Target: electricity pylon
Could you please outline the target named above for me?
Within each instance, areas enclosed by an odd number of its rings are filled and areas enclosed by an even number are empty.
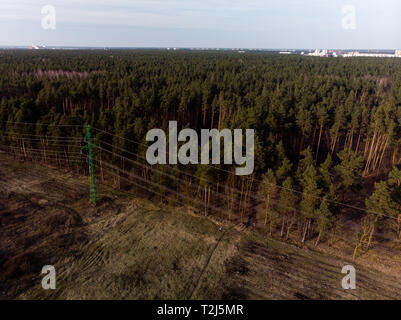
[[[88,149],[89,165],[89,171],[90,193],[90,202],[95,205],[98,200],[99,200],[98,191],[96,183],[96,179],[94,161],[93,150],[93,146],[91,132],[91,128],[89,124],[87,127],[86,141],[87,139],[87,146],[86,146],[80,150],[82,150],[87,148]]]

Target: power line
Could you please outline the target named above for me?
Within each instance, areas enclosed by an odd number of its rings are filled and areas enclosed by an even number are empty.
[[[174,176],[168,174],[150,167],[149,165],[145,165],[135,161],[135,163],[139,164],[139,165],[147,167],[148,169],[155,170],[163,174],[165,174],[174,179],[179,179],[180,181],[187,182]],[[32,152],[47,152],[51,154],[52,153],[57,153],[55,154],[61,153],[56,151],[51,151],[51,152],[38,149],[34,149],[26,148],[25,150]],[[123,158],[129,161],[133,161],[129,159],[117,154],[104,149],[100,147],[96,147],[99,148],[101,148],[100,149],[115,155]],[[220,193],[219,195],[224,196],[227,198],[228,198],[228,196]],[[68,152],[68,154],[72,153],[73,152]],[[230,201],[233,201],[231,200],[233,199],[229,198]],[[76,153],[74,154],[78,154],[80,153]],[[130,174],[128,173],[124,172],[127,174]],[[43,156],[42,153],[41,156]]]
[[[2,121],[0,122],[7,123],[19,124],[34,125],[44,125],[48,126],[67,127],[85,127],[82,125],[70,125],[50,124],[33,123],[23,122],[16,122],[6,121]],[[317,198],[319,198],[325,201],[327,201],[335,203],[341,205],[346,206],[353,209],[369,212],[369,211],[364,209],[338,202],[327,199],[323,199],[323,198],[317,196]],[[144,144],[125,138],[112,134],[100,129],[94,128],[95,129],[101,132],[129,141],[140,145],[144,145]],[[214,167],[212,167],[218,170],[219,170],[233,174],[233,173],[226,170]],[[303,192],[292,189],[290,190],[293,192],[297,192],[303,194],[305,194]],[[284,188],[283,187],[276,185],[274,185],[280,188]],[[260,183],[260,180],[255,179],[255,181],[259,181]],[[376,212],[371,212],[374,213]]]
[[[60,147],[69,148],[78,147],[82,145],[83,141],[73,140],[75,141],[61,141],[53,140],[55,141],[49,140],[45,141],[36,139],[27,139],[15,137],[13,137],[9,140],[18,143],[30,144],[35,145],[40,145],[45,147],[48,146],[56,146]]]
[[[107,152],[111,154],[115,155],[135,164],[135,163],[141,166],[145,166],[147,168],[155,171],[160,173],[160,174],[168,176],[174,179],[179,179],[178,177],[169,174],[157,169],[154,169],[152,166],[143,164],[134,160],[125,157],[113,152],[100,147],[96,147]],[[208,184],[216,186],[217,190],[218,183],[209,180],[204,178],[202,178],[178,169],[174,167],[168,167],[171,169],[182,174],[196,179],[202,182],[208,182]],[[133,153],[127,150],[116,147],[118,149],[142,159],[146,160],[146,158],[139,155],[140,154]],[[242,196],[243,192],[231,186],[226,186],[227,188]],[[252,198],[261,201],[265,200],[253,194],[247,195]],[[98,141],[105,144],[106,144],[114,148],[114,146],[101,140]],[[180,179],[180,181],[188,182],[184,180]],[[245,179],[250,179],[249,177]]]
[[[133,160],[127,158],[118,154],[104,149],[100,147],[96,147],[111,154],[112,154],[122,158],[130,162],[135,163],[139,165],[155,171],[160,173],[160,174],[168,176],[174,179],[177,179],[186,183],[187,181],[181,179],[177,177],[164,172],[160,170],[156,169],[149,165],[145,165]],[[211,181],[203,178],[198,177],[194,175],[187,173],[184,171],[172,167],[173,170],[181,173],[190,177],[192,177],[200,181],[205,181],[212,185],[218,186],[217,185],[217,183]],[[229,186],[227,186],[227,188],[242,196],[243,192],[233,187]],[[253,194],[248,194],[249,197],[263,202],[266,200],[255,195]],[[140,158],[145,159],[139,155],[126,150],[125,151],[128,153],[136,156]],[[221,195],[226,197],[230,201],[232,201],[232,198],[228,195],[222,194],[221,192]],[[100,142],[104,143],[112,147],[114,146],[112,145],[104,142],[100,140]],[[288,207],[286,208],[291,210],[294,208],[290,208]],[[116,149],[125,150],[119,148]]]
[[[291,188],[287,188],[270,182],[264,182],[270,185],[274,186],[280,189],[284,189],[298,194],[304,195],[311,196],[317,199],[335,204],[341,206],[360,211],[377,215],[385,216],[373,211],[358,207],[339,202],[339,201],[332,200],[316,195],[307,194],[304,192],[296,190]],[[109,135],[115,137],[134,143],[138,145],[147,146],[147,145],[133,140],[116,135],[94,127],[91,128],[95,130]],[[230,171],[210,165],[207,165],[214,169],[234,175],[234,173]],[[53,125],[56,126],[69,126],[84,127],[83,125]],[[254,181],[261,183],[264,181],[254,178]],[[33,123],[23,123],[23,122],[19,124],[37,125]],[[9,123],[13,123],[18,124],[18,122],[8,122]],[[389,217],[391,216],[386,216]],[[395,217],[390,217],[393,218]]]
[[[63,143],[59,143],[55,141],[34,141],[22,139],[19,139],[15,140],[10,140],[13,142],[26,145],[27,146],[31,146],[29,145],[36,146],[41,146],[46,147],[50,146],[55,147],[61,147],[69,149],[74,148],[81,147],[83,142],[75,143],[79,141],[77,141],[74,143],[69,144]]]
[[[112,155],[119,157],[122,159],[132,163],[148,169],[159,173],[163,175],[173,179],[179,181],[186,183],[189,182],[178,177],[165,172],[161,170],[156,169],[149,165],[140,163],[140,162],[130,159],[118,154],[105,149],[101,147],[95,146],[94,147],[98,149],[106,152],[111,154]],[[204,179],[197,177],[195,177],[201,181]],[[238,190],[236,191],[240,194],[243,194]],[[229,197],[229,196],[221,194],[226,197]],[[231,189],[235,190],[234,188]],[[228,199],[231,200],[230,198]]]
[[[59,156],[52,154],[45,156],[42,154],[25,155],[24,153],[20,152],[16,152],[14,151],[15,152],[9,154],[12,154],[17,155],[26,158],[41,158],[44,160],[54,160],[56,161],[61,160],[65,160],[68,162],[69,160],[73,161],[74,160],[80,160],[81,162],[85,160],[86,159],[82,157],[72,156],[74,157]]]
[[[79,152],[75,152],[67,151],[64,150],[60,151],[48,149],[43,149],[27,148],[23,148],[26,151],[33,152],[33,153],[50,154],[74,154],[83,155]],[[20,150],[21,148],[21,147],[10,146],[0,145],[0,147],[3,147],[8,148],[14,150]]]
[[[178,196],[179,197],[186,198],[187,200],[199,202],[202,207],[206,207],[211,208],[224,214],[226,214],[226,212],[222,209],[211,205],[207,203],[206,204],[201,200],[200,200],[186,196],[181,193],[177,192],[177,191],[160,184],[150,181],[137,175],[132,173],[128,173],[121,169],[117,167],[102,161],[102,165],[104,164],[110,168],[123,173],[127,174],[132,177],[134,177],[142,182],[148,183],[153,185],[168,192],[172,193]],[[130,182],[130,180],[126,178],[122,177],[120,177],[125,179],[126,181]]]
[[[129,159],[125,157],[100,147],[94,146],[94,147],[110,153],[128,161],[138,164],[149,169],[154,170],[160,173],[168,176],[179,181],[181,181],[188,182],[179,178],[164,172],[160,170],[155,169],[148,165],[145,165],[133,160]],[[295,208],[290,207],[286,207],[280,206],[284,209],[287,209],[293,211],[305,214],[305,212],[302,212]],[[228,199],[230,201],[234,200],[229,196],[221,193],[215,193]],[[254,199],[256,199],[264,202],[265,200],[254,195],[250,194],[249,196]],[[230,187],[228,188],[230,188],[239,194],[243,193],[237,189]],[[396,218],[391,216],[382,214],[382,216],[397,220],[396,219]],[[297,190],[283,187],[282,188],[293,192]],[[374,214],[379,215],[378,213],[374,212],[369,212]],[[278,185],[272,184],[271,185],[278,187],[280,187]],[[281,207],[276,203],[275,206],[277,207]],[[40,151],[42,150],[36,149],[36,151]],[[201,180],[203,179],[197,177],[195,177]],[[126,172],[124,172],[129,175],[131,174]],[[231,172],[224,170],[225,171],[231,173]],[[361,210],[365,210],[360,208],[359,208]],[[315,198],[319,198],[321,197],[317,197]],[[130,153],[133,154],[135,153]],[[301,193],[304,194],[306,193]],[[353,206],[348,206],[351,207]]]
[[[153,193],[160,194],[158,195],[163,196],[162,194],[154,190],[152,190],[134,182],[129,179],[120,176],[115,174],[113,174],[113,175],[131,183],[137,186]],[[391,241],[395,239],[392,239],[388,238],[381,235],[375,234],[375,237],[377,237]],[[117,170],[126,174],[131,174],[118,168],[112,165],[111,165],[113,168]],[[294,212],[304,213],[304,212],[294,208],[288,207],[286,208],[294,210]],[[349,239],[346,239],[341,237],[335,236],[338,238],[343,240],[349,243]],[[165,187],[159,184],[155,183],[153,184],[155,184],[160,187],[166,188]],[[136,175],[135,176],[140,178],[144,180],[141,181],[150,182]],[[60,160],[62,161],[64,159],[51,158],[55,160]],[[179,196],[183,197],[183,195],[178,193]],[[96,165],[96,167],[101,168],[99,169],[105,170],[103,169]],[[167,188],[170,191],[174,191],[174,190]],[[216,207],[210,206],[207,207],[215,208]],[[106,172],[111,173],[110,171],[106,170]],[[221,210],[218,207],[219,211]],[[202,202],[202,206],[204,205]],[[67,161],[69,160],[64,160]],[[109,163],[104,163],[107,164]],[[390,217],[393,218],[395,217]]]
[[[20,122],[4,121],[0,121],[1,123],[10,124],[27,125],[36,126],[40,126],[57,127],[85,127],[85,125],[81,125],[65,124],[52,124],[38,123]]]
[[[98,165],[96,163],[95,166],[96,167],[101,170],[102,170],[111,175],[115,177],[117,177],[124,180],[125,181],[132,183],[134,185],[147,191],[153,193],[160,195],[161,197],[165,196],[163,194],[159,193],[156,191],[152,190],[149,188],[144,187],[144,185],[139,184],[134,181],[132,181],[114,173],[106,169],[106,170]],[[131,194],[129,194],[132,196],[135,196]],[[119,191],[121,191],[120,189]]]
[[[83,159],[77,158],[55,158],[50,157],[44,160],[53,160],[57,162],[60,161],[67,162],[82,163]],[[24,157],[24,155],[22,154],[13,154],[19,156]]]
[[[367,213],[371,213],[377,215],[385,216],[387,215],[382,215],[376,212],[362,208],[350,205],[333,200],[327,199],[327,198],[311,194],[307,194],[307,193],[290,188],[288,188],[275,184],[266,181],[264,182],[262,180],[254,178],[254,181],[261,183],[267,183],[268,184],[276,187],[280,189],[284,189],[298,194],[304,195],[311,196],[317,199],[335,204],[352,209],[362,211]],[[109,135],[117,137],[136,144],[145,146],[145,144],[134,141],[123,137],[112,134],[100,129],[94,128],[92,129],[94,129]],[[206,165],[212,168],[229,174],[234,175],[234,173],[230,171],[210,165]],[[387,217],[395,219],[394,217],[388,216]],[[127,150],[124,150],[127,152],[133,154]]]
[[[51,141],[58,142],[71,143],[78,142],[82,142],[85,140],[81,138],[62,138],[46,136],[29,136],[31,135],[22,136],[15,134],[10,134],[6,137],[11,138],[15,138],[20,140],[29,141],[37,141],[44,142]]]
[[[105,164],[120,172],[132,177],[136,177],[140,179],[143,182],[151,183],[157,186],[162,188],[167,189],[176,193],[176,191],[171,189],[172,188],[167,188],[162,185],[157,183],[157,182],[148,181],[148,180],[132,173],[125,171],[113,165],[109,164],[106,162],[102,161],[102,164]],[[277,201],[274,205],[279,208],[290,210],[293,212],[297,212],[303,214],[307,214],[306,212],[292,207],[284,206],[277,204],[278,200],[276,199],[271,199]],[[266,200],[259,198],[258,199],[259,201],[263,202]],[[217,192],[216,194],[218,194],[222,196],[227,196],[225,195]],[[233,199],[229,198],[230,202],[231,201]],[[97,160],[95,160],[99,162],[101,161]],[[129,179],[126,180],[130,181]]]
[[[83,140],[83,138],[75,137],[59,136],[55,135],[51,136],[47,135],[31,134],[16,132],[7,132],[9,133],[5,133],[9,136],[14,136],[12,135],[19,136],[38,137],[45,138],[69,140]]]
[[[129,183],[131,183],[137,186],[141,186],[142,189],[146,189],[148,191],[152,193],[156,193],[162,197],[164,196],[160,193],[149,188],[144,187],[135,183],[131,180],[120,176],[114,173],[111,174],[114,176],[120,178]],[[305,214],[305,211],[300,210],[292,207],[285,207],[278,205],[275,206],[281,207],[285,209],[290,209],[294,212],[300,213],[301,214]],[[375,233],[375,237],[378,237],[387,240],[392,241],[395,240]],[[343,240],[348,243],[351,244],[349,239],[342,238],[337,235],[336,237]],[[128,172],[124,172],[124,171],[116,167],[111,165],[115,170],[129,174]],[[156,183],[152,183],[155,184],[159,187],[165,188],[164,186]],[[99,169],[104,170],[104,168],[99,167],[101,166],[96,165]],[[149,182],[145,179],[141,178],[142,181]],[[133,175],[135,176],[130,175],[133,177],[140,177],[136,175]],[[112,173],[106,169],[105,171],[109,173]],[[178,195],[182,197],[184,196],[180,194],[179,194]],[[210,206],[208,207],[215,208],[214,206]],[[205,204],[201,203],[202,207],[203,206]],[[177,203],[179,203],[178,200]],[[359,228],[361,228],[360,225]],[[199,199],[198,202],[200,201]]]
[[[216,185],[218,184],[214,182],[204,178],[199,177],[195,175],[189,173],[183,170],[178,169],[174,167],[168,167],[172,170],[187,176],[190,177],[194,178],[198,180],[208,182],[209,184],[213,184]],[[132,155],[138,157],[136,158],[142,159],[147,161],[146,157],[144,157],[136,153],[131,152],[125,149],[120,148],[108,143],[98,139],[99,142],[107,145],[111,147]],[[105,150],[109,152],[111,151]],[[150,165],[147,166],[151,167]]]
[[[135,144],[140,145],[147,147],[147,145],[143,143],[140,143],[136,141],[126,138],[113,134],[107,132],[103,130],[99,129],[95,127],[92,127],[93,129],[108,135],[122,139]]]

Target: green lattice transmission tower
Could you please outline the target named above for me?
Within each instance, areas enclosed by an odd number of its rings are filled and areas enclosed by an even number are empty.
[[[91,132],[91,128],[89,124],[87,127],[87,133],[86,137],[87,141],[87,145],[82,149],[88,149],[89,165],[89,171],[90,193],[90,202],[95,205],[98,200],[99,200],[98,191],[96,183],[96,179],[94,163],[94,156],[92,139]]]

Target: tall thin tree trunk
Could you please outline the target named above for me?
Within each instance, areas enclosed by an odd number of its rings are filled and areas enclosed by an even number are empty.
[[[323,125],[321,124],[320,126],[319,135],[317,148],[316,155],[316,161],[318,158],[320,145],[321,141],[322,131]]]
[[[303,233],[302,243],[305,243],[306,237],[307,232],[308,232],[309,221],[308,219],[305,223],[305,225]]]
[[[280,236],[282,238],[284,235],[285,221],[284,217],[282,220],[282,224]]]
[[[315,241],[315,246],[319,246],[317,245],[319,244],[322,232],[323,231],[320,231],[317,238],[316,243]]]
[[[317,124],[315,123],[313,132],[312,147],[311,145],[312,150],[314,148],[315,140],[316,132],[317,128]]]
[[[360,144],[361,134],[361,129],[358,136],[358,137],[356,149],[356,153],[358,153]]]

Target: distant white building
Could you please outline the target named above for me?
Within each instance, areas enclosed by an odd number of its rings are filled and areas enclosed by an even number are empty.
[[[308,54],[310,56],[315,56],[324,57],[328,56],[328,50],[324,49],[324,50],[317,49],[313,52]]]
[[[317,49],[313,52],[307,53],[308,56],[325,57],[342,57],[346,58],[353,57],[368,57],[389,58],[401,58],[401,50],[397,50],[396,49],[394,53],[372,52],[366,52],[352,51],[344,53],[342,53],[342,51],[337,52],[333,50],[323,50]],[[301,52],[301,55],[304,55],[304,52]]]
[[[345,57],[369,57],[388,58],[401,57],[401,52],[400,50],[396,50],[394,54],[386,53],[361,53],[357,51],[353,52],[346,53],[341,56]]]

